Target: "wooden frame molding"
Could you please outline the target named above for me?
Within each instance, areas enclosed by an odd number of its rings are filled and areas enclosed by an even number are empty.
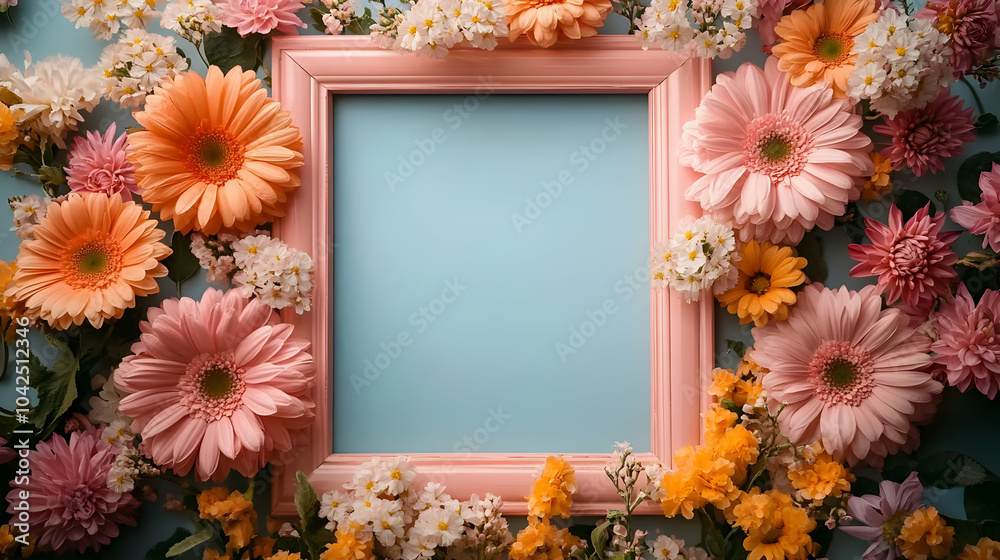
[[[494,51],[454,48],[444,60],[410,56],[379,49],[368,36],[276,37],[273,43],[273,95],[291,114],[303,133],[306,164],[302,171],[303,186],[291,197],[286,216],[274,224],[275,234],[292,246],[310,252],[316,264],[313,310],[301,316],[286,312],[284,318],[295,325],[297,335],[310,339],[318,373],[312,396],[317,404],[310,445],[296,454],[288,465],[276,468],[272,496],[274,515],[294,515],[295,470],[305,471],[319,492],[340,488],[369,455],[332,453],[331,293],[332,226],[330,213],[331,99],[332,94],[475,93],[487,77],[494,93],[644,93],[649,97],[650,205],[650,244],[666,239],[686,215],[701,215],[699,204],[686,201],[683,194],[696,175],[676,162],[682,127],[691,117],[711,83],[710,62],[660,50],[642,51],[633,36],[598,36],[543,50],[523,42],[503,44]],[[650,320],[651,352],[651,453],[637,456],[645,463],[669,463],[673,449],[701,440],[701,414],[709,401],[703,385],[710,376],[714,357],[713,298],[707,297],[697,304],[687,304],[665,291],[652,292]],[[464,500],[472,493],[492,492],[505,498],[505,514],[524,515],[532,478],[543,463],[546,454],[409,454],[420,474],[418,485],[432,479],[445,483],[451,496]],[[603,472],[611,453],[564,455],[576,467],[579,489],[572,508],[575,515],[603,515],[609,508],[621,506],[618,496]],[[639,513],[658,513],[658,505],[648,504]]]

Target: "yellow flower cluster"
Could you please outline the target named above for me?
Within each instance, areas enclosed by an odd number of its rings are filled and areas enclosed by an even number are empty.
[[[797,506],[788,494],[775,490],[769,490],[762,493],[758,488],[754,488],[748,493],[741,493],[739,500],[729,513],[730,521],[745,531],[747,536],[744,540],[744,548],[749,553],[748,560],[804,560],[814,552],[813,542],[809,534],[816,527],[816,523],[809,515],[807,511]]]
[[[237,550],[249,545],[256,533],[257,515],[252,502],[245,499],[242,493],[235,491],[229,493],[228,489],[221,487],[215,487],[200,493],[197,499],[200,518],[220,522],[224,534],[228,537],[227,551]]]
[[[0,124],[0,170],[8,171],[12,169],[13,161],[15,155],[23,137],[23,133],[18,129],[18,123],[22,118],[24,114],[23,110],[12,111],[6,102],[4,92],[8,91],[0,87]]]
[[[967,544],[964,548],[963,552],[956,556],[957,560],[1000,560],[1000,543],[986,537],[982,537],[975,545]]]
[[[806,460],[792,464],[788,470],[788,478],[802,500],[811,500],[816,507],[821,504],[825,498],[832,496],[838,498],[842,496],[844,492],[849,492],[855,478],[846,466],[834,460],[831,455],[824,450],[821,443],[817,443],[805,449]]]
[[[577,489],[574,468],[561,457],[549,456],[546,460],[541,475],[533,482],[531,496],[527,497],[529,509],[528,527],[519,532],[515,541],[510,548],[509,555],[512,560],[560,560],[568,558],[573,548],[579,544],[579,539],[569,533],[568,529],[556,529],[550,522],[550,518],[557,515],[565,518],[570,516],[573,496]]]
[[[941,559],[946,558],[953,544],[954,528],[947,526],[934,507],[928,507],[919,509],[906,518],[895,544],[901,548],[904,557],[908,560],[926,560],[930,558]]]
[[[759,366],[752,360],[752,348],[746,350],[746,352],[736,372],[730,369],[716,368],[713,372],[713,381],[709,387],[708,392],[716,403],[726,400],[730,400],[738,407],[742,408],[747,403],[753,405],[764,396],[764,390],[761,381],[762,376],[767,373],[766,369]]]
[[[528,526],[518,534],[517,539],[510,547],[509,554],[511,560],[562,560],[569,557],[573,548],[579,544],[579,539],[569,533],[568,529],[556,529],[547,518],[540,519],[535,517],[530,517]]]
[[[862,189],[861,196],[862,200],[869,201],[873,201],[878,200],[891,192],[893,186],[891,181],[892,163],[878,152],[871,152],[870,157],[875,166],[875,171],[865,183]]]
[[[326,549],[321,555],[319,560],[374,560],[374,555],[372,550],[373,546],[372,541],[359,538],[359,534],[360,526],[352,522],[349,528],[342,530],[337,530],[335,534],[336,539],[335,542],[328,544]]]
[[[572,498],[577,489],[574,469],[569,463],[560,457],[550,456],[546,459],[541,476],[533,482],[531,495],[528,499],[529,515],[541,518],[548,518],[558,515],[565,518],[569,518]]]
[[[745,481],[747,467],[757,461],[759,452],[758,441],[755,435],[743,426],[736,424],[737,415],[714,403],[705,415],[706,445],[697,447],[687,446],[674,453],[675,470],[664,474],[658,482],[658,495],[665,515],[669,517],[680,515],[688,519],[694,518],[694,510],[710,504],[722,510],[728,509],[740,492],[738,485]]]

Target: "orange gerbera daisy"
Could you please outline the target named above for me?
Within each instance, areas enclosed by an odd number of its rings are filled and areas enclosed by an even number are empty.
[[[829,84],[833,89],[835,98],[846,98],[846,82],[855,65],[856,56],[853,52],[855,38],[878,17],[874,0],[826,0],[822,4],[816,3],[803,10],[795,10],[781,18],[774,28],[781,42],[772,48],[772,52],[778,59],[778,69],[789,74],[793,86],[804,87],[819,83]]]
[[[790,288],[800,285],[807,279],[802,271],[807,263],[805,258],[794,256],[793,248],[774,245],[769,242],[760,243],[752,239],[743,245],[739,265],[739,276],[735,286],[717,297],[718,301],[727,308],[730,313],[738,315],[742,325],[752,320],[756,326],[765,326],[769,319],[785,320],[788,313],[788,306],[796,303],[796,295]]]
[[[100,193],[71,193],[64,201],[50,203],[46,216],[34,229],[34,239],[22,241],[12,284],[5,293],[26,305],[26,316],[43,318],[55,329],[65,329],[72,325],[80,325],[86,320],[99,329],[106,319],[120,318],[126,308],[135,307],[135,296],[144,296],[158,292],[156,278],[165,276],[168,270],[159,261],[171,254],[171,249],[159,241],[165,234],[150,217],[150,212],[134,202],[124,202],[119,195],[108,196]]]
[[[235,68],[224,76],[219,68],[212,66],[204,79],[195,72],[187,72],[165,82],[146,101],[145,110],[134,115],[144,129],[129,135],[130,159],[137,167],[135,177],[146,201],[165,219],[173,219],[176,229],[185,233],[194,230],[213,235],[223,229],[249,231],[282,215],[288,193],[301,185],[295,170],[303,165],[302,138],[289,113],[268,96],[253,72]]]
[[[598,28],[602,26],[606,17],[612,10],[611,0],[509,0],[503,4],[509,28],[508,37],[512,42],[523,33],[534,46],[551,47],[556,43],[560,36],[570,39],[578,39],[597,35]]]

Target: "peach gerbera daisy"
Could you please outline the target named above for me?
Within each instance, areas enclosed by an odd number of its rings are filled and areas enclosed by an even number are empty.
[[[876,20],[878,16],[874,0],[825,0],[823,4],[817,3],[803,10],[795,10],[781,19],[774,28],[781,42],[772,48],[772,52],[779,60],[778,68],[789,74],[793,86],[804,87],[819,83],[830,84],[836,98],[846,98],[847,80],[854,68],[856,56],[853,51],[855,38],[863,32],[868,25]]]
[[[252,72],[235,68],[224,76],[219,68],[212,66],[204,79],[195,72],[187,72],[163,83],[146,101],[145,110],[135,114],[136,121],[146,129],[129,134],[130,159],[137,167],[135,177],[143,191],[143,198],[165,219],[173,219],[176,229],[185,233],[194,230],[213,235],[224,228],[247,231],[283,215],[283,207],[289,193],[301,184],[295,170],[303,165],[302,139],[288,112],[282,110],[277,102],[269,98]]]
[[[167,269],[159,261],[171,254],[171,249],[159,241],[165,234],[150,217],[151,213],[132,201],[124,202],[119,195],[108,196],[100,193],[72,193],[64,200],[51,202],[45,217],[34,227],[34,239],[22,241],[12,285],[7,288],[6,295],[24,303],[28,317],[39,317],[58,330],[88,321],[99,329],[106,319],[120,318],[126,308],[135,307],[135,297],[157,293],[159,289],[155,279],[167,275]]]
[[[597,35],[598,28],[602,26],[606,17],[612,10],[611,0],[510,0],[504,3],[504,9],[509,25],[508,38],[513,41],[522,34],[534,45],[548,48],[553,46],[561,36],[570,39],[578,39]]]

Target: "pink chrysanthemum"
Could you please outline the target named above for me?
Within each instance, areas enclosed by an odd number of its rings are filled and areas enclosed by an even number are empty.
[[[295,27],[307,27],[296,14],[303,6],[302,0],[218,0],[217,5],[223,13],[223,25],[237,29],[240,35],[244,37],[251,33],[266,34],[275,30],[279,32],[288,34],[297,33]]]
[[[984,235],[983,248],[989,247],[996,252],[1000,251],[1000,164],[994,163],[991,171],[985,171],[980,175],[979,186],[982,192],[981,196],[982,202],[977,204],[965,200],[962,205],[951,209],[950,215],[953,221],[965,228],[971,233],[977,235]]]
[[[964,392],[973,386],[993,400],[1000,388],[1000,337],[997,332],[1000,318],[1000,293],[993,290],[987,290],[976,305],[964,284],[959,287],[953,300],[943,305],[934,321],[940,338],[931,345],[931,350],[936,353],[935,363],[942,368],[947,377],[948,383],[957,387]]]
[[[119,390],[129,394],[120,401],[119,412],[134,419],[133,430],[142,437],[143,447],[155,462],[184,476],[194,467],[200,480],[222,480],[232,468],[249,477],[269,461],[285,463],[295,444],[300,443],[313,416],[314,403],[308,395],[314,372],[307,341],[292,338],[293,326],[282,323],[271,308],[258,300],[247,300],[236,291],[207,290],[199,302],[188,298],[166,300],[161,307],[148,310],[148,322],[141,323],[141,340],[132,346],[133,355],[125,358],[113,377]]]
[[[12,489],[8,495],[8,513],[15,514],[22,500],[20,495],[23,489],[30,493],[28,503],[30,533],[38,538],[37,546],[40,551],[54,551],[61,554],[96,551],[119,535],[119,525],[135,525],[137,501],[130,493],[120,493],[108,487],[108,477],[114,458],[112,448],[88,422],[81,430],[71,433],[68,441],[59,435],[37,445],[34,451],[28,452],[32,475],[18,485],[19,478],[11,482]]]
[[[963,108],[961,98],[951,95],[946,88],[938,97],[923,108],[900,112],[893,118],[885,118],[884,123],[872,127],[875,132],[891,139],[891,145],[882,150],[881,154],[892,162],[894,169],[899,170],[909,166],[918,178],[929,171],[933,173],[944,168],[943,160],[961,152],[963,143],[974,141],[972,108]]]
[[[933,20],[935,27],[950,39],[948,44],[951,48],[950,62],[957,76],[963,75],[986,60],[993,52],[995,48],[1000,48],[1000,33],[998,33],[998,9],[997,0],[929,0],[924,7],[913,15],[918,18]]]
[[[878,276],[878,290],[886,295],[887,304],[901,300],[916,313],[927,314],[938,297],[949,294],[957,275],[952,266],[957,260],[957,256],[950,248],[961,232],[941,232],[945,217],[943,212],[929,216],[929,205],[919,210],[904,225],[900,209],[894,205],[890,208],[888,225],[884,225],[870,218],[866,218],[866,234],[873,243],[869,245],[852,244],[847,247],[850,257],[859,262],[849,271],[852,277]]]
[[[73,144],[65,171],[67,176],[67,183],[72,192],[98,192],[109,196],[119,192],[125,201],[133,199],[133,193],[140,194],[134,175],[135,169],[134,165],[126,159],[128,152],[127,134],[123,134],[115,139],[116,124],[112,123],[103,135],[92,132],[87,133],[86,138],[77,137]]]
[[[763,70],[750,63],[743,64],[736,73],[723,73],[696,111],[696,119],[685,124],[680,154],[680,162],[705,175],[688,187],[686,198],[697,202],[717,220],[735,224],[742,240],[756,238],[778,244],[798,243],[806,231],[816,226],[829,230],[849,201],[857,199],[860,193],[859,186],[875,172],[870,156],[871,140],[861,132],[862,120],[847,100],[834,99],[828,86],[793,87],[772,56]]]
[[[898,309],[882,309],[882,302],[874,286],[867,286],[858,293],[843,287],[835,291],[814,283],[803,289],[787,320],[753,329],[755,363],[771,371],[762,379],[772,411],[786,403],[779,419],[783,432],[795,443],[805,445],[818,441],[838,460],[854,465],[862,461],[879,465],[884,457],[915,443],[919,435],[914,424],[929,421],[936,407],[935,397],[943,387],[924,370],[932,362],[928,352],[930,340],[909,327],[907,315]]]

